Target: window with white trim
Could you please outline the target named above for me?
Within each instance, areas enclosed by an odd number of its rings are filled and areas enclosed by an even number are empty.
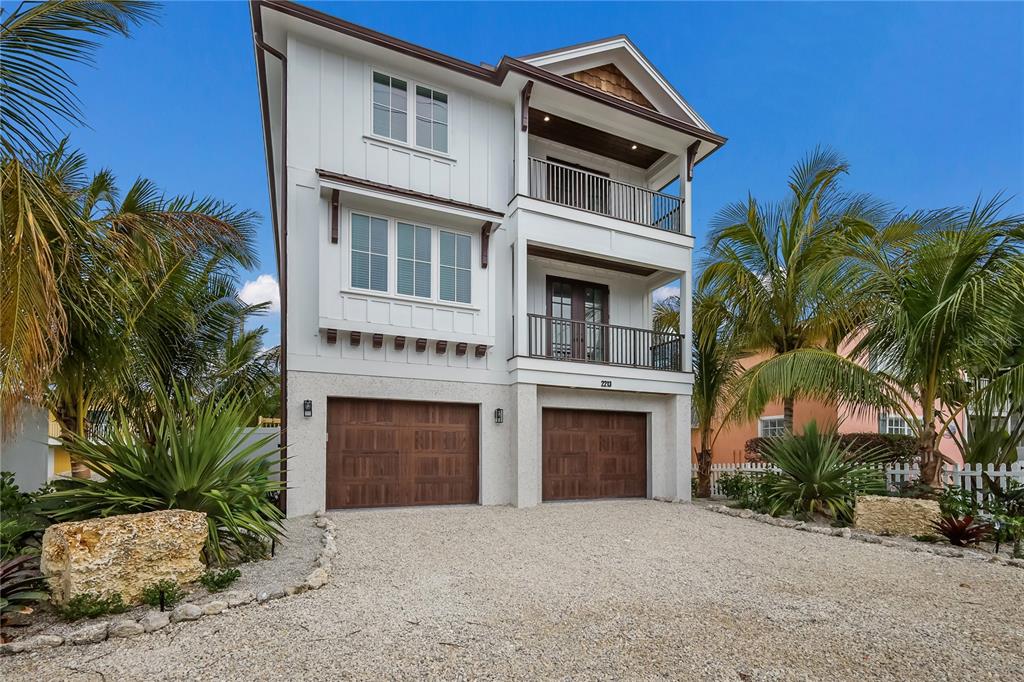
[[[448,152],[448,95],[421,85],[416,85],[416,118],[415,123],[416,145],[444,153]]]
[[[887,413],[881,413],[879,419],[879,432],[883,434],[896,435],[913,435],[913,431],[911,425],[901,416],[897,414]]]
[[[402,295],[430,298],[432,274],[431,249],[431,228],[401,222],[397,222],[397,292]]]
[[[404,142],[408,140],[408,85],[407,81],[374,71],[372,87],[373,97],[373,134]]]
[[[351,284],[353,288],[384,292],[388,291],[388,220],[357,213],[351,213]]]
[[[439,260],[440,264],[439,281],[439,292],[441,300],[463,303],[471,303],[472,298],[471,285],[471,236],[464,234],[459,234],[441,230],[439,237]]]
[[[762,417],[759,421],[759,437],[772,437],[785,435],[786,432],[785,417]]]

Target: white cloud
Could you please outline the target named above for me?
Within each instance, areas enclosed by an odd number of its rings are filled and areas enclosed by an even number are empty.
[[[270,303],[269,311],[275,312],[280,310],[280,296],[278,284],[274,277],[268,274],[261,274],[253,281],[247,281],[239,292],[239,298],[247,304],[254,305],[261,303]]]
[[[680,291],[680,286],[678,282],[674,282],[659,288],[654,291],[653,295],[653,299],[655,303],[659,302],[671,296],[678,296]]]

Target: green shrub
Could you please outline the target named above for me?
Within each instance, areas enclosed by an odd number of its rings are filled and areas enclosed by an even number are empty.
[[[839,440],[846,446],[858,451],[867,451],[880,450],[880,458],[887,464],[913,461],[918,455],[918,442],[913,436],[867,432],[838,434]],[[753,461],[765,461],[764,450],[774,437],[755,437],[745,442],[745,453],[748,460]]]
[[[205,512],[209,531],[206,546],[207,558],[223,565],[255,539],[267,543],[282,536],[282,514],[267,495],[284,487],[272,478],[279,461],[277,450],[259,455],[277,436],[273,434],[258,440],[249,440],[252,429],[242,428],[250,420],[245,400],[236,396],[195,402],[186,389],[177,389],[171,397],[158,390],[154,394],[160,421],[135,428],[123,414],[114,420],[107,435],[90,440],[72,435],[64,442],[70,453],[97,474],[97,478],[72,481],[68,489],[51,493],[44,498],[58,504],[53,516],[65,520],[175,508]]]
[[[145,587],[142,594],[142,602],[152,607],[159,607],[161,604],[161,591],[163,594],[163,607],[170,608],[184,600],[187,595],[178,583],[169,579],[165,579]]]
[[[920,542],[933,544],[938,542],[942,539],[938,536],[933,534],[924,534],[920,535],[913,535],[912,538],[916,541]]]
[[[772,513],[790,509],[794,514],[803,516],[816,512],[826,513],[834,518],[848,520],[852,518],[854,499],[857,494],[884,494],[886,490],[884,473],[879,465],[885,460],[886,454],[878,449],[860,449],[844,443],[834,431],[819,431],[814,421],[806,425],[803,435],[788,434],[773,438],[764,448],[764,458],[782,472],[769,484],[768,505]]]
[[[768,492],[778,477],[774,472],[765,472],[749,471],[722,475],[718,481],[719,490],[727,497],[734,501],[737,506],[753,510],[760,513],[767,513],[771,510],[768,501]]]
[[[110,614],[124,613],[128,608],[124,603],[122,597],[118,592],[107,597],[103,597],[95,593],[84,593],[71,598],[68,603],[58,608],[59,615],[66,621],[74,621],[86,618],[94,618]]]
[[[956,486],[949,486],[944,489],[938,497],[940,510],[943,515],[955,517],[975,516],[980,508],[972,491]]]
[[[240,571],[236,567],[223,570],[208,570],[199,579],[200,583],[210,592],[218,592],[225,589],[241,576]]]
[[[25,553],[38,553],[42,533],[49,524],[49,520],[38,513],[37,497],[41,494],[52,490],[47,487],[36,493],[22,493],[14,481],[14,475],[9,472],[0,472],[0,548],[0,560],[7,560]]]
[[[49,598],[39,567],[39,557],[34,555],[21,555],[0,561],[0,615],[11,613],[31,613],[35,604]]]

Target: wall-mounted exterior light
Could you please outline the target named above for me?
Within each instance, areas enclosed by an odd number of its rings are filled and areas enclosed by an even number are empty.
[[[311,399],[307,399],[303,401],[303,413],[304,417],[309,418],[313,417],[313,404]]]
[[[494,419],[495,423],[499,424],[503,423],[504,417],[502,408],[496,408],[494,412]]]

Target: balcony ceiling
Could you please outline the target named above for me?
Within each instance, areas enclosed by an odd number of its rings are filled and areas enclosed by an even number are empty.
[[[634,275],[649,276],[655,273],[656,269],[631,263],[615,261],[561,250],[547,247],[530,244],[527,248],[527,255],[580,265],[616,271]]]
[[[646,170],[663,156],[666,152],[544,111],[536,108],[530,108],[529,119],[529,132],[534,135],[635,166]],[[551,120],[545,121],[545,116]]]

